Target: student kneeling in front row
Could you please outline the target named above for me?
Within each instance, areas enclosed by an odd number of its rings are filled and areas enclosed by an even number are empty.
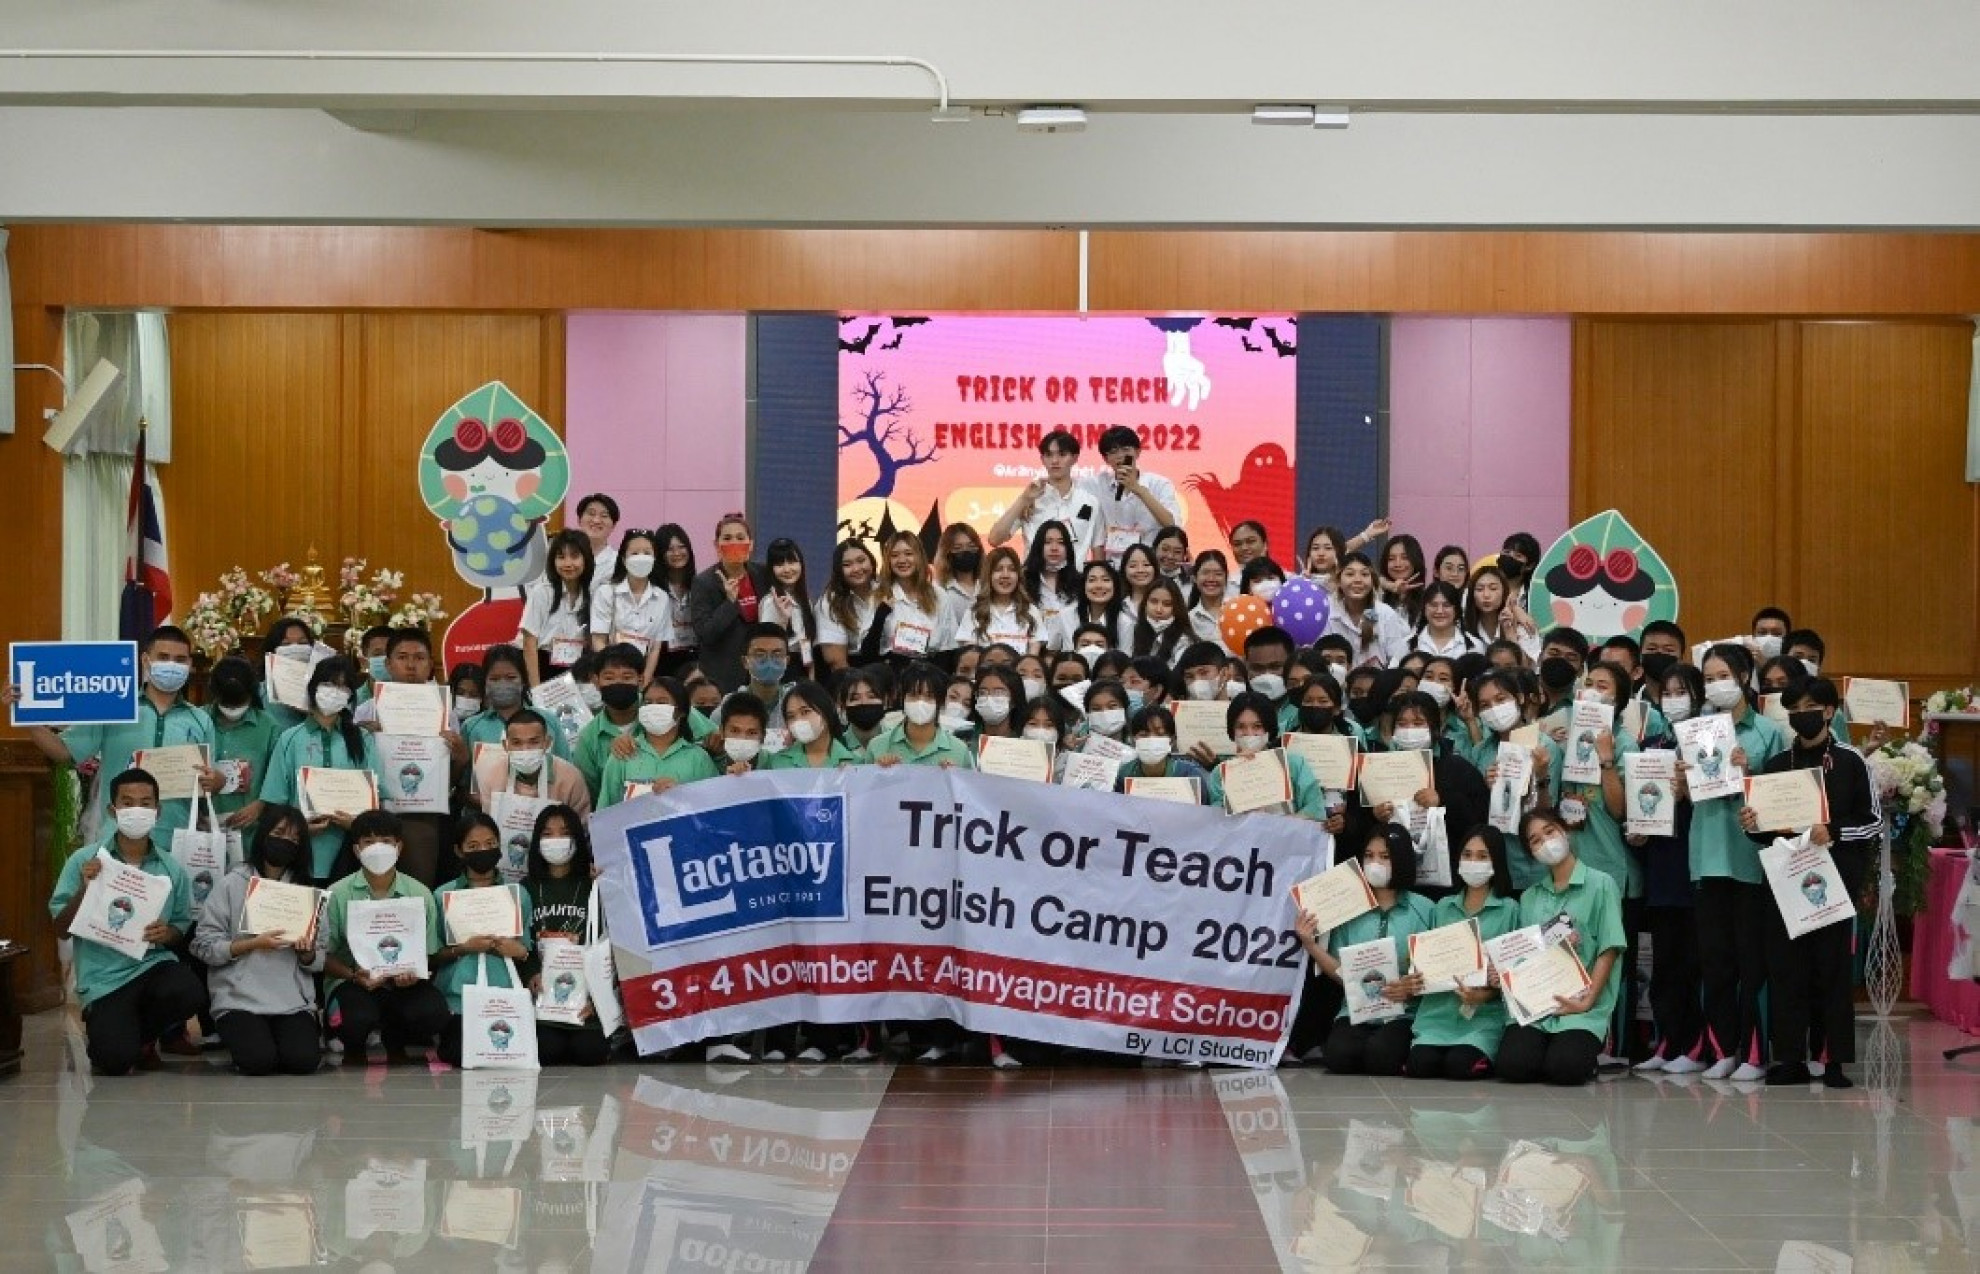
[[[430,890],[397,868],[403,843],[399,818],[388,811],[368,810],[354,817],[349,840],[361,868],[330,886],[325,902],[326,956],[325,1002],[327,1026],[343,1044],[346,1065],[362,1058],[371,1032],[380,1031],[388,1062],[401,1060],[403,1047],[431,1048],[449,1021],[447,1002],[430,978],[407,972],[377,975],[359,966],[349,940],[349,914],[352,904],[361,900],[418,899],[425,905],[425,945],[430,959],[440,946],[440,918]]]

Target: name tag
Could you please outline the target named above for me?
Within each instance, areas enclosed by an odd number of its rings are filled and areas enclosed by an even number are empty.
[[[1131,528],[1109,527],[1106,543],[1106,553],[1111,558],[1118,558],[1135,545],[1141,543],[1141,536],[1138,530]]]
[[[897,623],[894,632],[892,652],[905,655],[920,655],[928,653],[932,640],[932,631],[928,626],[908,623]]]
[[[642,654],[646,653],[651,643],[651,638],[621,631],[614,631],[612,640],[614,644],[622,643],[631,645]]]
[[[571,667],[582,657],[584,643],[577,639],[554,639],[550,645],[549,660],[553,667]]]
[[[1033,639],[1033,635],[1021,629],[993,630],[987,633],[988,644],[1007,644],[1023,651]]]

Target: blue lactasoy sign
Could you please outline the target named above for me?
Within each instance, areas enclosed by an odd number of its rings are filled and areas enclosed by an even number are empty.
[[[12,707],[12,725],[132,724],[139,719],[139,685],[136,643],[121,641],[10,643],[10,682],[20,688],[20,701]]]
[[[627,829],[626,835],[637,886],[647,947],[656,948],[790,920],[845,920],[848,915],[844,797],[832,795],[764,799],[659,819]]]

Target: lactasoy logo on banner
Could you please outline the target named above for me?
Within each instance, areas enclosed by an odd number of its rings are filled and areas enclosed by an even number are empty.
[[[627,830],[647,947],[657,948],[788,920],[847,920],[847,854],[843,797],[835,795],[768,799],[664,818]]]

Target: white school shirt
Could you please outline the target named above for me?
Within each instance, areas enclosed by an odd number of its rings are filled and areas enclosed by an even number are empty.
[[[1336,634],[1348,641],[1353,649],[1352,667],[1383,666],[1391,650],[1408,641],[1413,631],[1399,613],[1387,604],[1379,601],[1373,603],[1374,638],[1365,644],[1362,640],[1360,621],[1350,618],[1345,606],[1337,605],[1331,610],[1326,633]]]
[[[674,630],[672,601],[667,589],[650,581],[642,594],[635,598],[629,579],[597,589],[593,597],[591,631],[611,644],[628,637],[643,653],[655,642],[665,643],[671,639]]]
[[[570,649],[561,643],[577,643],[577,654],[583,653],[588,635],[588,623],[593,605],[592,598],[582,599],[574,609],[566,598],[560,601],[559,594],[563,591],[561,581],[542,579],[526,584],[523,589],[525,608],[517,639],[519,646],[524,635],[534,636],[541,650],[551,656],[554,666],[565,667],[576,662],[576,655],[558,660],[557,655],[570,653]]]
[[[1516,639],[1516,643],[1532,662],[1537,663],[1543,646],[1538,631],[1527,633]],[[1500,638],[1487,636],[1481,632],[1477,636],[1481,642],[1481,649]],[[1501,623],[1498,628],[1499,634],[1503,637],[1505,625]]]
[[[595,590],[598,581],[609,581],[615,572],[619,551],[616,545],[608,543],[604,549],[595,551],[593,577]]]
[[[947,625],[950,632],[957,635],[957,643],[961,645],[960,633],[967,615],[973,608],[977,593],[977,588],[965,588],[952,580],[947,583],[937,583],[935,587],[941,600],[940,619]]]
[[[855,652],[863,645],[878,610],[878,603],[870,597],[856,599],[854,610],[856,629],[849,633],[832,614],[829,602],[822,599],[817,608],[817,641],[820,646],[837,645],[845,647],[849,654]]]
[[[1081,565],[1089,561],[1094,545],[1104,543],[1106,532],[1100,501],[1094,493],[1075,480],[1065,496],[1047,483],[1021,524],[1027,549],[1047,521],[1058,521],[1072,534],[1074,562]]]
[[[672,634],[668,641],[669,649],[676,651],[694,650],[698,645],[698,639],[693,626],[689,603],[689,588],[686,584],[679,587],[668,585],[666,589],[668,594]]]
[[[1199,602],[1191,608],[1188,616],[1191,627],[1199,641],[1214,643],[1224,650],[1227,655],[1236,655],[1224,641],[1221,631],[1221,610],[1214,615]]]
[[[987,624],[979,631],[974,607],[965,613],[957,632],[957,644],[987,646],[1002,643],[1011,645],[1021,653],[1029,652],[1032,642],[1045,643],[1050,635],[1045,625],[1039,622],[1035,609],[1031,615],[1033,627],[1027,632],[1014,604],[992,604]]]
[[[1110,469],[1085,479],[1086,486],[1097,497],[1106,528],[1105,550],[1108,560],[1117,565],[1128,548],[1137,543],[1153,546],[1155,535],[1162,528],[1139,496],[1125,491],[1118,500],[1114,495],[1117,483]],[[1173,483],[1159,474],[1142,473],[1141,482],[1157,502],[1168,511],[1178,526],[1182,520],[1182,505]]]
[[[939,591],[934,615],[922,607],[896,582],[890,596],[890,613],[883,631],[882,652],[910,658],[921,658],[956,648],[955,630]]]
[[[1437,643],[1427,628],[1420,631],[1412,631],[1399,647],[1389,649],[1387,658],[1393,664],[1414,651],[1436,657],[1458,658],[1467,653],[1483,653],[1484,645],[1478,638],[1460,629],[1455,630],[1451,642]]]

